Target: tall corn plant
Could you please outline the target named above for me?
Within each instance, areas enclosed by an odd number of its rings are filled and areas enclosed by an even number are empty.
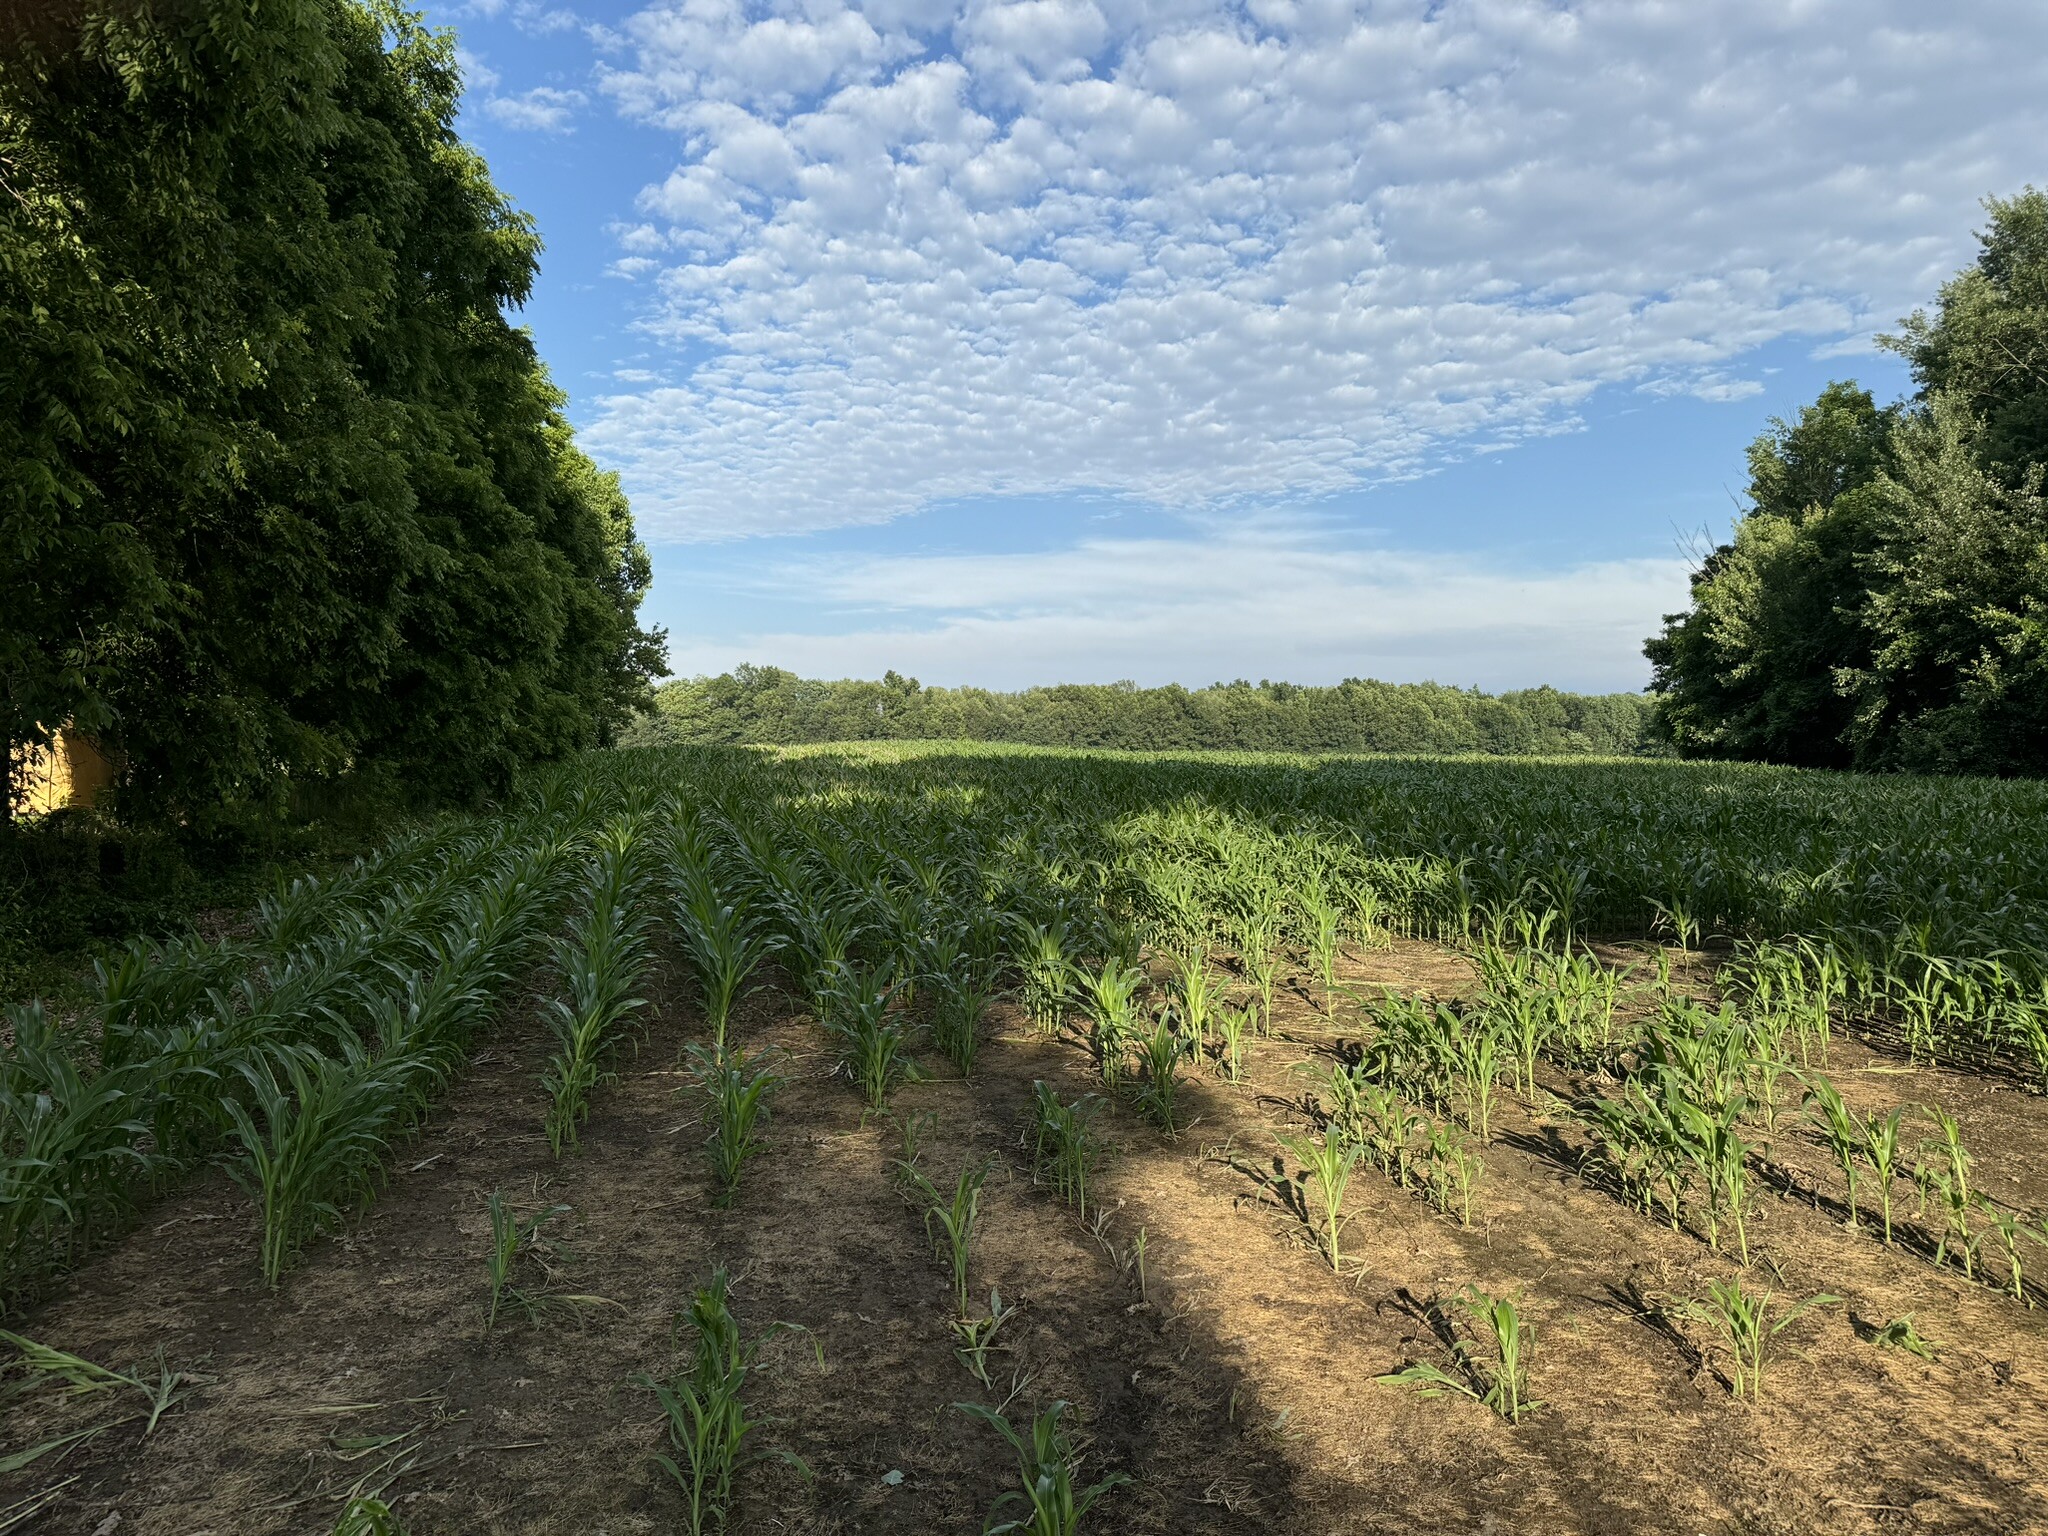
[[[566,996],[545,999],[542,1010],[557,1043],[540,1080],[550,1100],[544,1126],[555,1156],[575,1145],[593,1091],[608,1076],[606,1062],[621,1026],[645,1001],[634,994],[649,956],[646,917],[636,910],[637,872],[633,844],[626,828],[615,825],[594,856],[583,909],[572,934],[553,942]]]
[[[683,896],[676,909],[676,925],[702,993],[714,1042],[723,1045],[731,1013],[747,981],[761,963],[778,948],[777,938],[743,898],[729,898],[716,888],[707,870],[692,868],[682,878]]]
[[[59,1259],[58,1245],[87,1241],[95,1221],[115,1216],[128,1205],[130,1182],[149,1171],[149,1159],[139,1144],[149,1128],[141,1117],[146,1079],[138,1068],[110,1069],[89,1076],[81,1069],[74,1043],[59,1031],[38,1001],[6,1010],[14,1046],[0,1056],[0,1278],[0,1316],[9,1296],[35,1280]]]
[[[229,1169],[261,1207],[260,1263],[264,1279],[274,1290],[306,1241],[341,1218],[345,1209],[368,1195],[407,1091],[403,1065],[382,1062],[348,1041],[337,1056],[302,1049],[287,1049],[240,1065],[251,1105],[230,1098],[225,1103],[241,1153]]]

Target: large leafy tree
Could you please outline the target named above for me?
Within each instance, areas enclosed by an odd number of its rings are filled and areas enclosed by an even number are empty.
[[[1921,391],[1911,404],[1882,410],[1851,384],[1832,384],[1793,423],[1778,422],[1751,447],[1751,509],[1693,579],[1692,605],[1646,645],[1660,696],[1659,726],[1685,753],[1822,765],[2011,773],[2048,772],[2048,525],[2041,492],[2048,451],[2048,197],[2033,189],[1991,202],[1979,260],[1943,288],[1934,314],[1917,313],[1886,343],[1909,358]]]
[[[1696,756],[1758,758],[1815,766],[1843,766],[1851,751],[1842,737],[1853,712],[1837,687],[1837,671],[1866,657],[1869,648],[1863,634],[1861,565],[1874,548],[1871,488],[1885,462],[1892,413],[1878,408],[1868,392],[1838,381],[1790,422],[1779,418],[1749,446],[1751,508],[1731,540],[1708,556],[1692,580],[1692,609],[1667,618],[1665,633],[1648,643],[1664,725],[1681,750]]]
[[[0,64],[0,345],[15,362],[0,379],[0,724],[11,756],[67,719],[94,732],[122,758],[126,809],[199,821],[273,798],[292,777],[380,760],[440,790],[490,789],[520,763],[600,741],[630,710],[659,664],[659,642],[636,622],[648,571],[618,485],[578,452],[528,337],[506,320],[536,274],[539,240],[452,129],[459,92],[451,42],[394,8],[355,0],[259,0],[174,6],[104,0],[12,41]]]

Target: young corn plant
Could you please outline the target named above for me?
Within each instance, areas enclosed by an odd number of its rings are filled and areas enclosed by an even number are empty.
[[[702,993],[714,1044],[724,1044],[731,1013],[752,973],[779,947],[776,937],[743,899],[725,900],[702,867],[690,869],[683,879],[684,897],[676,909],[676,926]]]
[[[1146,980],[1143,970],[1112,955],[1094,972],[1081,971],[1078,979],[1089,1030],[1090,1052],[1104,1085],[1113,1088],[1121,1082],[1130,1046],[1140,1033],[1137,997]]]
[[[603,1297],[550,1292],[556,1261],[570,1258],[566,1250],[543,1230],[572,1209],[566,1204],[554,1204],[522,1218],[504,1201],[501,1191],[492,1190],[485,1199],[491,1234],[487,1265],[489,1295],[485,1310],[485,1334],[493,1333],[504,1310],[515,1310],[530,1321],[552,1314],[580,1315],[586,1308],[608,1304]],[[523,1272],[536,1267],[542,1275],[538,1284],[530,1287],[519,1283]]]
[[[1446,1124],[1431,1126],[1426,1152],[1429,1190],[1440,1212],[1450,1214],[1455,1201],[1461,1226],[1470,1227],[1472,1220],[1472,1200],[1475,1187],[1484,1171],[1482,1157],[1471,1146],[1467,1137],[1454,1126]]]
[[[1362,1152],[1360,1144],[1327,1132],[1320,1140],[1307,1135],[1280,1138],[1282,1146],[1303,1166],[1303,1207],[1319,1252],[1329,1261],[1334,1271],[1342,1272],[1341,1235],[1345,1219],[1342,1209],[1343,1199]],[[1307,1198],[1307,1186],[1312,1185],[1316,1194],[1313,1206]]]
[[[1849,1226],[1852,1230],[1859,1226],[1857,1197],[1861,1182],[1859,1161],[1863,1140],[1857,1118],[1847,1107],[1839,1092],[1825,1076],[1814,1074],[1805,1078],[1806,1088],[1801,1105],[1819,1130],[1831,1153],[1844,1172]]]
[[[1108,1147],[1097,1126],[1103,1101],[1089,1094],[1071,1104],[1063,1104],[1048,1084],[1042,1081],[1033,1082],[1033,1160],[1035,1176],[1049,1179],[1059,1197],[1076,1206],[1083,1221],[1087,1220],[1088,1179],[1107,1157]]]
[[[1061,1030],[1073,1000],[1075,970],[1070,959],[1070,936],[1068,926],[1062,918],[1047,924],[1020,924],[1018,960],[1022,970],[1024,1005],[1034,1024],[1042,1034],[1055,1035]]]
[[[1004,1304],[998,1290],[991,1288],[988,1314],[982,1317],[962,1316],[950,1323],[956,1342],[956,1357],[985,1388],[993,1388],[988,1359],[996,1333],[1016,1314],[1018,1307]]]
[[[333,1530],[332,1536],[406,1536],[404,1529],[387,1503],[375,1497],[357,1496],[349,1500]]]
[[[1890,1320],[1870,1331],[1869,1338],[1879,1348],[1894,1348],[1929,1361],[1935,1361],[1943,1345],[1920,1334],[1915,1326],[1912,1314],[1907,1314],[1899,1318]]]
[[[161,1345],[153,1357],[122,1372],[10,1331],[0,1330],[0,1341],[14,1349],[19,1357],[9,1365],[21,1367],[32,1382],[62,1381],[67,1397],[128,1389],[143,1398],[142,1409],[134,1416],[144,1419],[143,1438],[150,1436],[168,1410],[214,1379],[169,1366]],[[8,1467],[12,1471],[41,1452],[66,1443],[58,1440]]]
[[[1888,1245],[1892,1242],[1892,1183],[1899,1170],[1901,1153],[1900,1130],[1907,1111],[1903,1105],[1886,1116],[1868,1115],[1861,1124],[1861,1155],[1869,1166],[1879,1203],[1884,1243]]]
[[[1790,1325],[1813,1309],[1838,1303],[1842,1298],[1822,1292],[1772,1314],[1772,1291],[1748,1292],[1738,1278],[1723,1282],[1710,1280],[1706,1297],[1680,1299],[1673,1309],[1676,1316],[1706,1324],[1729,1356],[1728,1380],[1733,1396],[1758,1401],[1762,1397],[1767,1366],[1774,1355],[1777,1337]]]
[[[222,1102],[242,1151],[229,1170],[260,1205],[262,1226],[260,1261],[265,1282],[274,1290],[306,1241],[342,1218],[345,1209],[368,1195],[387,1146],[388,1133],[405,1093],[403,1067],[379,1062],[345,1038],[341,1055],[332,1057],[307,1049],[281,1048],[273,1054],[239,1063],[254,1111],[234,1097]]]
[[[1140,1036],[1138,1044],[1144,1075],[1138,1089],[1137,1098],[1141,1112],[1163,1130],[1172,1135],[1178,1128],[1176,1109],[1179,1072],[1182,1063],[1195,1048],[1194,1038],[1176,1032],[1171,1012],[1167,1009],[1156,1018],[1151,1029]]]
[[[1247,1035],[1256,1033],[1253,1011],[1249,1006],[1241,1008],[1221,1003],[1213,1014],[1214,1032],[1217,1043],[1216,1065],[1229,1082],[1235,1083],[1241,1080]]]
[[[1235,937],[1240,961],[1257,1003],[1257,1015],[1253,1025],[1254,1034],[1265,1034],[1271,1030],[1273,998],[1278,975],[1279,957],[1277,949],[1279,926],[1276,913],[1268,906],[1260,905],[1252,910],[1238,925]]]
[[[1973,1278],[1977,1240],[1970,1227],[1969,1216],[1979,1202],[1969,1180],[1974,1160],[1962,1142],[1959,1123],[1938,1105],[1928,1105],[1925,1111],[1934,1123],[1936,1135],[1922,1144],[1922,1161],[1915,1170],[1915,1180],[1920,1190],[1922,1214],[1931,1195],[1939,1204],[1944,1218],[1944,1231],[1937,1245],[1935,1263],[1942,1264],[1952,1249],[1958,1255],[1966,1277]]]
[[[1333,1015],[1343,921],[1342,910],[1318,883],[1303,890],[1297,896],[1308,953],[1322,990],[1325,1015]]]
[[[955,1403],[955,1409],[982,1420],[996,1430],[1017,1454],[1022,1488],[1001,1495],[984,1526],[984,1536],[1078,1536],[1083,1518],[1104,1495],[1131,1481],[1125,1474],[1113,1472],[1091,1484],[1080,1485],[1082,1455],[1063,1419],[1070,1405],[1059,1400],[1036,1416],[1026,1436],[998,1411],[979,1404]],[[998,1518],[1013,1509],[1022,1511],[1017,1519]]]
[[[1228,990],[1228,980],[1211,970],[1208,951],[1204,945],[1169,952],[1169,960],[1174,989],[1172,1004],[1190,1036],[1196,1040],[1207,1038],[1213,1018]]]
[[[842,1050],[841,1068],[858,1088],[870,1113],[885,1108],[889,1094],[908,1068],[908,1036],[902,1012],[890,1007],[897,994],[886,972],[864,967],[840,970],[829,984],[825,1019],[828,1030],[838,1038]]]
[[[962,1078],[972,1077],[988,1009],[1000,994],[997,965],[992,959],[963,954],[952,967],[930,976],[935,1003],[931,1027],[933,1040]]]
[[[554,951],[562,972],[566,996],[545,999],[543,1012],[557,1043],[543,1073],[542,1084],[550,1099],[544,1127],[556,1157],[576,1145],[592,1092],[610,1076],[606,1063],[623,1023],[646,1002],[633,994],[648,959],[647,922],[633,910],[635,889],[630,848],[614,843],[600,850],[587,894],[590,902],[573,936],[554,941]]]
[[[1534,1330],[1515,1299],[1494,1297],[1470,1284],[1448,1303],[1438,1303],[1433,1309],[1437,1325],[1452,1339],[1451,1350],[1460,1374],[1452,1374],[1425,1360],[1375,1378],[1384,1383],[1417,1386],[1424,1396],[1437,1396],[1447,1389],[1481,1402],[1511,1424],[1544,1405],[1529,1396],[1529,1371],[1535,1345]],[[1469,1337],[1458,1332],[1452,1309],[1462,1314]]]
[[[694,1345],[689,1363],[662,1379],[643,1372],[631,1377],[632,1383],[656,1394],[667,1428],[668,1450],[654,1457],[685,1497],[683,1528],[692,1536],[725,1530],[740,1473],[767,1460],[782,1461],[808,1480],[811,1471],[797,1454],[779,1447],[757,1448],[754,1437],[774,1421],[754,1417],[746,1404],[748,1377],[755,1371],[762,1348],[780,1333],[805,1331],[793,1324],[771,1323],[750,1337],[744,1335],[730,1308],[730,1278],[722,1265],[693,1297],[686,1321]]]
[[[704,1147],[716,1186],[714,1205],[725,1209],[734,1202],[745,1164],[766,1145],[757,1132],[767,1116],[769,1098],[783,1080],[770,1064],[753,1060],[743,1048],[727,1044],[691,1044],[688,1051],[708,1133]]]
[[[912,1163],[899,1160],[897,1167],[911,1198],[922,1207],[925,1229],[936,1255],[949,1264],[954,1294],[955,1316],[964,1319],[970,1316],[969,1265],[979,1217],[982,1190],[993,1163],[987,1159],[963,1167],[950,1194],[944,1193]]]

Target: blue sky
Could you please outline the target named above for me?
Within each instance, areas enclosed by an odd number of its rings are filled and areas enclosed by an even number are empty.
[[[1377,677],[1486,686],[1642,687],[1641,639],[1683,598],[1688,548],[1729,528],[1751,437],[1840,376],[1895,396],[1909,381],[1870,341],[1971,257],[1980,197],[2040,179],[2048,125],[2048,8],[2033,0],[1386,0],[873,0],[703,0],[569,9],[540,0],[471,0],[426,9],[458,35],[468,88],[461,125],[547,241],[530,323],[588,449],[623,476],[656,566],[647,615],[668,629],[677,674],[763,661],[827,677],[902,671],[936,684]]]

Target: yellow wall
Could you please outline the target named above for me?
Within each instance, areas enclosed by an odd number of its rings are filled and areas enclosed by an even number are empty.
[[[113,766],[86,736],[68,727],[60,729],[52,749],[30,749],[21,780],[25,793],[21,809],[31,814],[44,813],[71,806],[90,806],[114,780]]]

